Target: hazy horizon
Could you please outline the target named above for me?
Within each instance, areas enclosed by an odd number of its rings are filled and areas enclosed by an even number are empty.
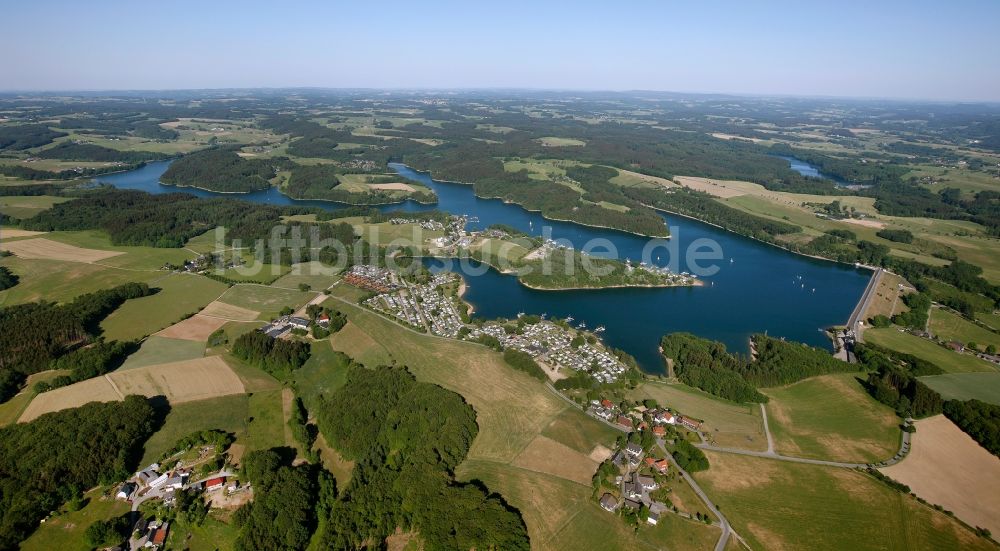
[[[583,92],[670,92],[684,94],[993,103],[1000,101],[1000,73],[992,57],[1000,48],[1000,35],[991,26],[1000,19],[1000,3],[966,0],[943,5],[927,1],[878,3],[844,2],[816,4],[776,1],[749,4],[636,2],[621,7],[592,2],[534,4],[518,1],[496,6],[445,1],[418,7],[397,2],[383,2],[377,9],[353,4],[306,2],[286,5],[223,2],[204,5],[184,0],[150,10],[146,5],[114,1],[87,3],[57,1],[9,5],[6,19],[11,23],[0,37],[0,47],[15,54],[0,60],[0,90],[7,92],[142,91],[311,88],[318,89],[433,90],[521,90]]]

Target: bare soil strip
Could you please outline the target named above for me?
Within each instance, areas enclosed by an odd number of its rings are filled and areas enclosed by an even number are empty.
[[[88,249],[78,247],[42,238],[33,238],[0,244],[0,249],[7,250],[22,258],[31,259],[47,259],[91,263],[123,254],[122,252]]]

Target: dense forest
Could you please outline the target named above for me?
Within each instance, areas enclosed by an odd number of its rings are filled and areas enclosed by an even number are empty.
[[[271,184],[270,180],[275,177],[277,170],[290,167],[290,162],[285,158],[269,159],[257,159],[240,157],[235,150],[226,148],[211,148],[189,154],[173,162],[162,176],[161,181],[166,184],[195,187],[220,192],[243,193],[267,189]]]
[[[23,125],[8,125],[0,126],[0,149],[23,150],[51,143],[54,139],[68,135],[66,133],[55,131],[43,124],[27,124]]]
[[[329,474],[307,464],[292,466],[289,456],[294,454],[283,454],[281,449],[251,451],[242,459],[241,469],[246,479],[254,487],[254,499],[242,507],[234,514],[233,521],[239,531],[235,544],[236,551],[254,551],[266,549],[277,549],[291,551],[306,549],[316,525],[317,510],[324,511],[335,496],[335,483]]]
[[[232,345],[232,352],[236,357],[264,370],[279,379],[284,379],[292,371],[299,368],[308,360],[311,351],[309,345],[304,342],[273,338],[260,331],[252,331],[239,336]]]
[[[0,402],[4,401],[17,392],[19,387],[28,375],[47,369],[52,361],[91,339],[99,333],[99,322],[127,300],[150,295],[153,291],[144,283],[129,283],[114,288],[81,295],[69,303],[61,305],[47,302],[37,302],[10,306],[0,309]]]
[[[664,336],[661,342],[662,355],[672,360],[675,374],[684,383],[701,389],[711,394],[736,402],[767,402],[768,398],[757,390],[758,387],[780,386],[817,375],[856,370],[852,365],[833,358],[828,352],[802,344],[775,339],[760,334],[752,336],[752,345],[756,353],[756,359],[751,359],[729,353],[723,344],[686,333],[675,333]]]
[[[17,549],[22,541],[33,532],[43,518],[68,500],[79,498],[82,492],[99,484],[111,484],[125,479],[133,472],[141,456],[144,443],[156,428],[157,417],[145,397],[129,396],[122,402],[92,403],[76,408],[44,415],[28,423],[19,423],[0,429],[0,549],[7,550]]]
[[[146,151],[122,151],[88,143],[63,142],[57,145],[38,152],[36,156],[40,158],[78,161],[101,162],[116,162],[134,164],[167,158],[166,154]]]
[[[428,549],[529,549],[529,543],[525,525],[519,514],[498,497],[479,485],[454,481],[453,470],[465,457],[478,431],[473,410],[459,395],[432,384],[418,382],[403,368],[382,367],[372,370],[353,364],[349,369],[345,385],[321,403],[318,413],[319,427],[327,441],[335,443],[345,457],[355,462],[353,475],[333,506],[322,536],[322,547],[339,549],[358,548],[372,541],[382,541],[398,528],[419,532]]]
[[[5,266],[0,266],[0,291],[8,289],[16,285],[19,281],[19,277],[8,268]]]

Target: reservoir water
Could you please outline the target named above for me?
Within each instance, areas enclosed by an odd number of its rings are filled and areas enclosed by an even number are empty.
[[[831,181],[838,186],[850,186],[851,184],[839,178],[823,173],[815,166],[794,157],[788,156],[779,156],[778,157],[789,162],[789,168],[806,177],[823,178]]]
[[[681,216],[663,215],[680,255],[678,271],[690,271],[684,252],[697,240],[712,240],[722,249],[723,260],[701,261],[701,265],[717,264],[717,273],[703,278],[705,286],[656,289],[628,289],[537,291],[525,288],[513,277],[488,269],[474,270],[475,275],[466,274],[468,288],[465,298],[475,306],[475,315],[487,318],[514,317],[521,312],[560,317],[571,316],[590,327],[605,326],[604,341],[633,355],[646,372],[661,373],[665,367],[658,353],[659,338],[667,332],[684,331],[724,342],[733,352],[748,353],[748,336],[759,331],[829,349],[830,344],[821,329],[846,322],[870,278],[870,271],[821,260],[804,257]],[[479,218],[468,225],[472,230],[500,222],[536,236],[547,230],[553,239],[566,239],[578,249],[592,239],[602,238],[613,245],[619,258],[640,259],[649,238],[611,230],[543,219],[540,214],[500,200],[476,198],[471,185],[434,181],[426,174],[395,163],[390,168],[433,189],[440,199],[437,205],[424,205],[410,201],[378,207],[382,210],[416,211],[435,209]],[[266,204],[316,206],[332,210],[344,207],[334,202],[293,200],[274,189],[248,194],[224,194],[159,184],[159,178],[170,162],[154,162],[134,171],[98,177],[96,181],[119,187],[157,193],[184,192],[203,197],[227,197]],[[461,262],[426,258],[425,263],[432,268],[462,270]],[[653,262],[666,266],[671,260],[669,252],[663,248]]]

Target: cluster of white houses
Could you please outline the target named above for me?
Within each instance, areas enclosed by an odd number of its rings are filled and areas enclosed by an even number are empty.
[[[454,300],[443,288],[446,285],[456,282],[459,276],[449,272],[443,272],[433,276],[426,284],[412,284],[404,280],[398,291],[377,295],[365,301],[366,306],[382,313],[396,318],[422,330],[425,329],[436,335],[457,339],[459,332],[465,325],[462,321]]]
[[[609,399],[591,400],[587,411],[592,415],[630,430],[637,427],[641,430],[646,430],[644,415],[648,415],[653,424],[652,429],[653,434],[659,437],[664,436],[666,432],[665,425],[681,426],[689,430],[697,432],[701,429],[701,422],[693,418],[672,412],[665,408],[655,408],[651,409],[637,408],[630,411],[623,411]]]
[[[588,373],[602,383],[613,383],[622,376],[629,368],[597,341],[573,346],[576,330],[546,320],[524,325],[521,332],[510,333],[502,322],[488,322],[482,325],[464,323],[458,309],[455,296],[444,291],[443,286],[457,282],[460,276],[450,272],[437,273],[427,283],[415,284],[408,282],[389,270],[372,266],[354,266],[349,273],[351,280],[345,279],[348,283],[372,290],[385,290],[363,302],[365,306],[383,314],[392,317],[420,330],[427,330],[436,335],[459,339],[463,328],[467,328],[466,339],[477,340],[485,334],[496,338],[504,349],[511,348],[528,353],[538,361],[556,368],[565,368]]]

